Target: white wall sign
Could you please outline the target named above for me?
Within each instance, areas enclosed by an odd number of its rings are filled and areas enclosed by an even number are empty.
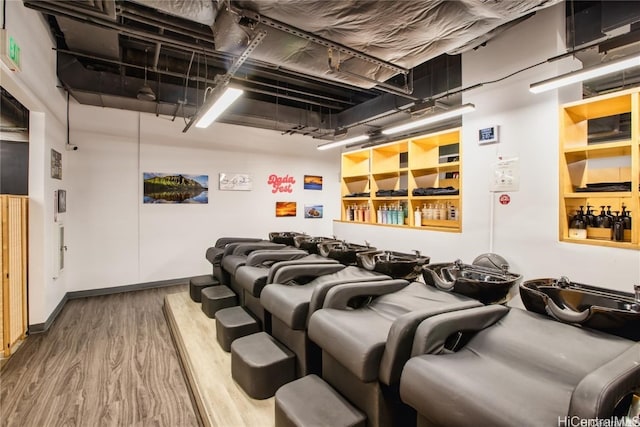
[[[501,160],[491,166],[490,191],[495,192],[501,192],[518,191],[519,189],[520,174],[519,159],[517,158],[513,158],[509,159]]]

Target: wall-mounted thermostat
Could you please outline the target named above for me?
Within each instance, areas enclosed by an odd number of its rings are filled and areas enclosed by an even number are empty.
[[[482,128],[478,130],[478,144],[481,145],[486,144],[495,143],[499,141],[499,125],[494,125],[488,127]]]

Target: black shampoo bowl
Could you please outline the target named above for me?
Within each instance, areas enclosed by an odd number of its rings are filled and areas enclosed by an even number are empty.
[[[357,253],[375,250],[376,248],[368,246],[354,244],[342,241],[326,241],[318,244],[319,255],[334,259],[345,265],[352,265],[357,263]]]
[[[464,264],[459,260],[452,263],[444,263],[425,265],[422,272],[425,283],[436,288],[461,294],[476,299],[485,304],[506,303],[508,293],[511,287],[521,279],[521,275],[509,272],[504,269],[500,270],[479,265]]]
[[[365,269],[378,272],[389,276],[395,279],[403,279],[412,281],[420,275],[423,266],[429,263],[431,257],[423,256],[418,252],[412,254],[390,251],[375,250],[357,253],[357,262],[359,266]]]
[[[304,233],[292,232],[269,232],[269,240],[274,243],[285,244],[283,245],[294,246],[294,240],[296,236],[304,236]]]
[[[330,241],[338,241],[334,238],[315,236],[304,235],[294,236],[294,243],[295,247],[299,248],[306,251],[310,254],[319,254],[319,249],[317,244]]]
[[[640,302],[636,300],[632,294],[573,282],[564,277],[559,279],[545,278],[526,281],[520,285],[520,292],[521,298],[527,310],[547,315],[563,322],[577,324],[640,342]]]

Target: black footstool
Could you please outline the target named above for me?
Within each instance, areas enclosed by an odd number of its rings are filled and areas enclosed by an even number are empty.
[[[295,427],[318,426],[345,427],[364,427],[366,423],[366,416],[360,411],[354,407],[328,384],[316,375],[308,375],[297,380],[282,386],[277,390],[275,400],[275,427]]]
[[[229,352],[231,347],[231,343],[236,339],[259,332],[260,332],[260,326],[257,320],[246,311],[243,307],[237,306],[220,310],[215,314],[216,322],[216,337],[221,347],[224,351]]]
[[[231,367],[232,377],[236,382],[252,399],[266,399],[273,396],[279,387],[295,379],[295,355],[289,350],[265,332],[261,332],[236,339],[231,345]]]
[[[217,311],[229,307],[237,305],[237,296],[231,289],[223,285],[204,288],[201,292],[202,311],[210,318],[214,318]]]
[[[200,303],[201,301],[201,291],[207,287],[216,286],[220,284],[218,280],[211,275],[202,275],[200,276],[196,276],[191,278],[189,282],[189,291],[191,299],[195,302]]]

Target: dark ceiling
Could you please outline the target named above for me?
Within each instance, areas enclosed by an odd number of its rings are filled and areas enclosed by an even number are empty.
[[[56,40],[58,77],[61,83],[79,103],[159,114],[188,122],[202,104],[206,87],[213,88],[225,78],[246,91],[244,95],[220,120],[224,122],[273,129],[290,134],[299,133],[326,139],[349,128],[372,132],[384,125],[408,120],[411,110],[426,106],[426,112],[460,103],[461,77],[460,52],[479,47],[496,34],[560,0],[512,0],[505,2],[480,2],[469,0],[450,2],[440,0],[388,1],[275,0],[270,2],[207,0],[84,0],[71,1],[23,0],[25,5],[43,13]],[[638,4],[615,11],[601,5],[627,2],[567,2],[567,14],[574,18],[569,29],[571,44],[579,45],[597,40],[610,28],[638,21]],[[145,83],[152,89],[155,99],[138,96]]]

